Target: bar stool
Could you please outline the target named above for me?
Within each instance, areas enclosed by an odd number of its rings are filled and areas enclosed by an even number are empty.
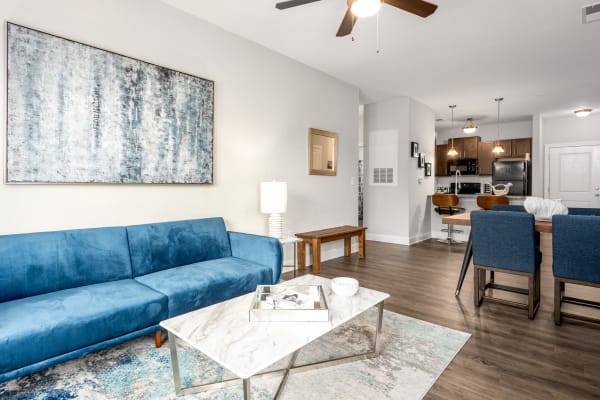
[[[509,198],[504,195],[479,195],[477,198],[477,204],[481,209],[488,210],[492,209],[493,206],[498,205],[509,205]]]
[[[432,203],[435,207],[435,212],[442,216],[445,215],[453,215],[465,212],[465,208],[458,207],[459,200],[458,196],[454,194],[437,193],[432,195]],[[444,239],[440,239],[437,241],[450,245],[456,243],[464,243],[464,241],[458,241],[453,238],[453,233],[461,233],[464,231],[452,229],[454,225],[448,224],[448,228],[440,230],[447,233],[447,237]]]

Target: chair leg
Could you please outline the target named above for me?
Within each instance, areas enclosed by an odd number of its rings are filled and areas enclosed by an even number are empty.
[[[536,284],[537,278],[535,273],[528,275],[528,318],[533,320],[535,315],[535,299],[537,296],[536,290],[537,292]]]
[[[494,276],[495,278],[494,271],[490,271],[490,283],[493,283],[494,281]]]
[[[473,268],[474,273],[473,277],[474,287],[473,295],[474,301],[474,305],[475,307],[479,307],[480,303],[479,291],[479,271],[478,267],[474,265]]]
[[[561,325],[562,322],[561,317],[561,308],[562,298],[564,290],[564,283],[559,280],[555,278],[554,281],[554,319],[555,325]]]
[[[160,330],[156,331],[155,330],[154,336],[155,342],[155,346],[156,348],[160,348],[162,345],[162,331]]]

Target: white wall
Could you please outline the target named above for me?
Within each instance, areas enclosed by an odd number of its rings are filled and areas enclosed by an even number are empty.
[[[543,145],[561,143],[571,143],[593,141],[600,141],[600,113],[594,113],[584,118],[577,117],[573,115],[559,118],[544,118],[543,123]]]
[[[533,173],[535,174],[533,178],[534,185],[537,181],[540,185],[536,185],[537,191],[534,191],[534,195],[544,197],[543,179],[546,166],[545,146],[551,144],[576,144],[591,143],[596,144],[600,143],[600,113],[591,113],[588,117],[580,118],[572,115],[558,117],[536,116],[539,120],[539,132],[537,132],[539,138],[540,146],[539,152],[543,155],[542,160],[542,164],[538,170],[534,168]]]
[[[410,244],[430,237],[430,225],[427,195],[433,193],[434,177],[424,177],[424,169],[418,169],[417,159],[410,157],[410,141],[419,142],[419,151],[426,154],[426,161],[430,162],[434,160],[435,147],[434,114],[428,107],[409,98],[403,97],[365,105],[364,119],[365,123],[365,198],[364,225],[368,227],[367,235],[368,239],[401,244]],[[374,161],[369,159],[369,134],[381,131],[396,131],[398,139],[393,145],[397,151],[397,185],[389,186],[370,185],[370,174]]]
[[[287,231],[296,232],[346,224],[357,224],[357,187],[351,184],[351,178],[357,175],[357,131],[358,89],[308,67],[185,14],[159,2],[140,0],[55,0],[2,0],[0,18],[13,22],[215,81],[214,185],[0,185],[0,233],[10,233],[84,227],[131,224],[211,216],[224,216],[229,229],[258,233],[266,233],[266,216],[259,214],[258,188],[261,181],[274,179],[288,181]],[[309,126],[338,133],[338,177],[308,176],[308,132]],[[324,258],[342,254],[343,245],[339,243],[324,248]],[[6,110],[3,97],[0,109]]]
[[[434,192],[435,174],[435,116],[430,108],[412,99],[410,101],[410,121],[409,138],[406,142],[414,141],[419,143],[419,152],[425,153],[426,161],[432,164],[432,174],[429,178],[424,176],[424,169],[416,168],[417,160],[407,156],[408,161],[407,170],[409,178],[408,184],[409,192],[409,210],[410,226],[409,235],[411,243],[427,239],[431,236],[431,203],[427,197]],[[403,154],[408,154],[408,150]]]

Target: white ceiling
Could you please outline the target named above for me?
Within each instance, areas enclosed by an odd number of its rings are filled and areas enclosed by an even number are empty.
[[[353,33],[354,37],[337,38],[335,34],[346,10],[346,0],[325,0],[285,10],[276,10],[276,0],[162,0],[163,2],[349,83],[361,88],[361,102],[368,103],[397,96],[410,96],[431,107],[442,121],[436,125],[443,128],[449,124],[449,104],[456,104],[455,119],[460,120],[473,115],[479,124],[495,121],[496,111],[495,97],[505,97],[501,110],[502,121],[527,118],[538,113],[551,116],[565,115],[582,106],[600,109],[600,21],[582,25],[581,8],[594,0],[431,0],[440,6],[433,15],[424,19],[384,4],[379,17],[381,52],[377,54],[377,17],[358,20]]]

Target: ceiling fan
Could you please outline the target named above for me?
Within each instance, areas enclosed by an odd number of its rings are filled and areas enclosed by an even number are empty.
[[[387,4],[419,16],[424,18],[434,13],[438,6],[423,0],[347,0],[348,8],[343,19],[336,35],[339,37],[345,36],[351,33],[355,24],[359,17],[363,17],[375,14],[379,9],[381,3]],[[306,4],[321,0],[288,0],[276,3],[276,8],[281,10]]]

